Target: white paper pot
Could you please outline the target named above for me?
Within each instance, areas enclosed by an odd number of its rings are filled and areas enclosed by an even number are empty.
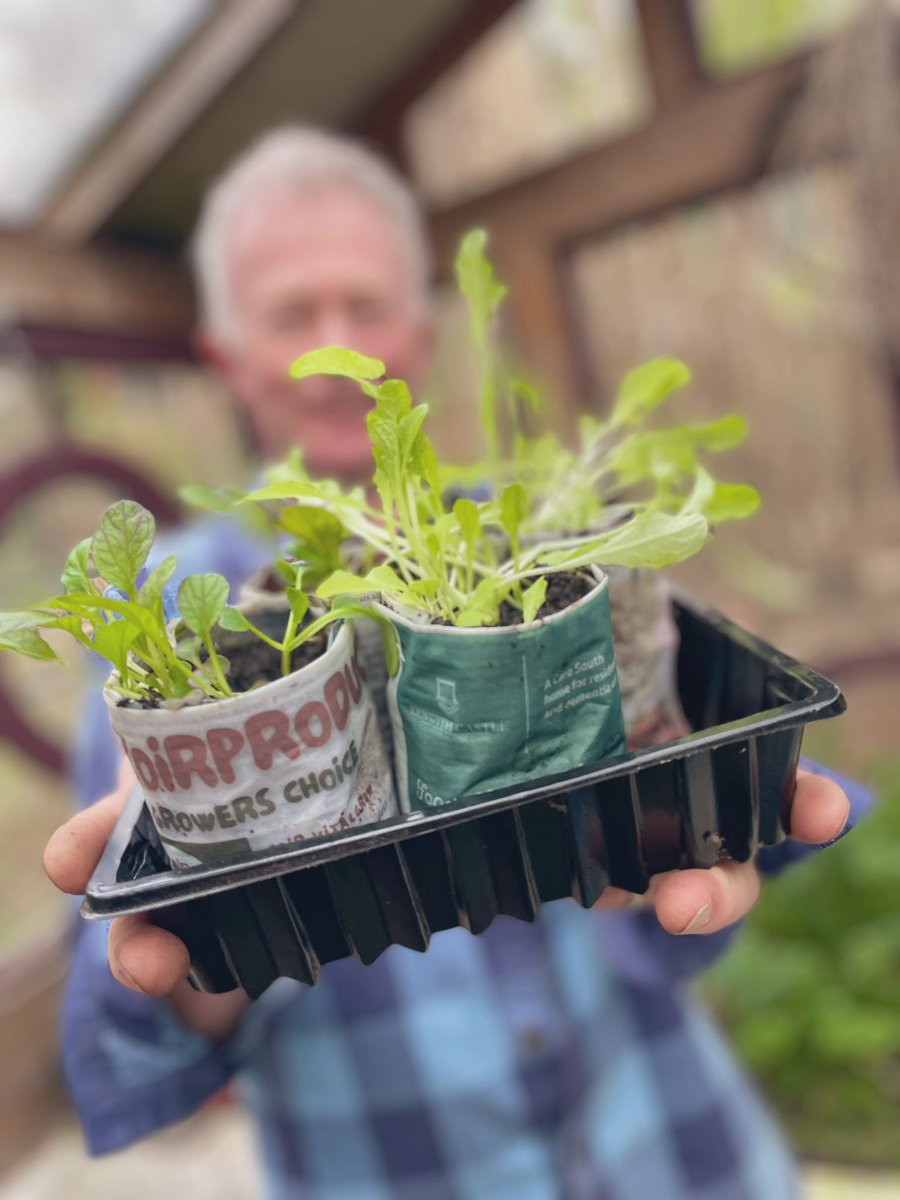
[[[392,774],[350,623],[341,623],[332,643],[322,656],[290,675],[233,698],[176,708],[141,708],[121,705],[117,693],[105,690],[110,721],[134,769],[155,825],[174,868],[185,868],[200,862],[226,861],[240,854],[345,829],[393,815],[397,810]]]

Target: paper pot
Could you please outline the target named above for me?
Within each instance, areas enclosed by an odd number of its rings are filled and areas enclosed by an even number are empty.
[[[465,796],[497,789],[529,778],[551,775],[625,751],[624,731],[612,639],[607,579],[598,571],[592,592],[557,614],[525,625],[466,629],[425,624],[383,605],[377,606],[397,630],[402,660],[399,674],[388,682],[387,694],[394,735],[395,766],[401,806],[412,810],[439,807]]]
[[[105,691],[110,721],[133,767],[163,845],[176,868],[232,859],[237,855],[354,827],[397,813],[391,770],[350,623],[342,623],[326,652],[297,672],[230,699],[175,708],[141,708],[121,705],[115,692]]]

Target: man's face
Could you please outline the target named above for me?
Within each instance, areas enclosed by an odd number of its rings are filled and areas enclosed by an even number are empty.
[[[304,352],[324,346],[344,346],[385,361],[389,375],[405,379],[414,389],[424,381],[431,350],[431,326],[415,288],[411,268],[396,229],[376,203],[347,186],[331,185],[311,194],[277,193],[262,197],[238,215],[228,232],[226,266],[235,335],[227,347],[214,337],[207,340],[211,356],[240,402],[246,406],[267,457],[281,458],[293,444],[301,448],[310,473],[360,482],[371,477],[371,451],[366,428],[366,413],[371,405],[356,384],[325,375],[296,382],[287,377],[290,363]]]

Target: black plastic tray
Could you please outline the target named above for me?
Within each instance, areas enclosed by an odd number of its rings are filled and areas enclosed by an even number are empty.
[[[124,811],[86,892],[81,913],[90,919],[154,910],[154,919],[183,938],[191,952],[193,985],[213,993],[241,986],[257,997],[280,975],[315,984],[322,964],[354,954],[371,964],[391,943],[426,951],[432,933],[459,925],[480,934],[499,913],[533,921],[541,902],[572,896],[587,908],[610,884],[641,893],[654,872],[711,865],[726,857],[741,861],[785,837],[784,812],[791,796],[804,725],[844,712],[845,702],[837,686],[691,598],[677,592],[674,612],[681,631],[678,670],[680,698],[694,733],[662,745],[427,812],[409,814],[359,830],[256,853],[217,868],[204,865],[176,873],[168,869],[153,844],[153,828],[138,795]]]

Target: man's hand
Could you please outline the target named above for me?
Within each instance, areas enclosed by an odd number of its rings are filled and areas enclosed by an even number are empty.
[[[714,933],[738,921],[748,913],[759,896],[761,876],[753,862],[741,863],[727,861],[708,869],[696,869],[667,872],[652,877],[647,894],[639,898],[616,887],[608,888],[595,906],[600,909],[615,910],[637,905],[652,905],[662,927],[672,934],[705,934]],[[791,836],[803,843],[820,844],[837,837],[846,824],[849,814],[849,800],[841,788],[833,781],[799,769],[790,814]]]
[[[206,995],[195,992],[187,982],[190,960],[188,949],[175,935],[153,924],[146,914],[131,914],[112,920],[108,944],[109,967],[114,977],[127,988],[149,995],[168,998],[186,1025],[218,1042],[232,1033],[248,1003],[245,992],[237,991],[221,995]],[[135,782],[130,765],[124,761],[116,791],[73,817],[51,836],[44,853],[44,867],[51,881],[62,891],[76,895],[83,894]]]
[[[156,996],[168,996],[187,976],[190,965],[189,953],[183,942],[172,934],[151,924],[143,913],[116,918],[111,925],[109,940],[109,962],[112,973],[117,980],[132,989]],[[62,891],[76,895],[83,895],[135,782],[129,764],[124,761],[116,791],[76,815],[54,832],[45,848],[44,868],[51,881]]]

